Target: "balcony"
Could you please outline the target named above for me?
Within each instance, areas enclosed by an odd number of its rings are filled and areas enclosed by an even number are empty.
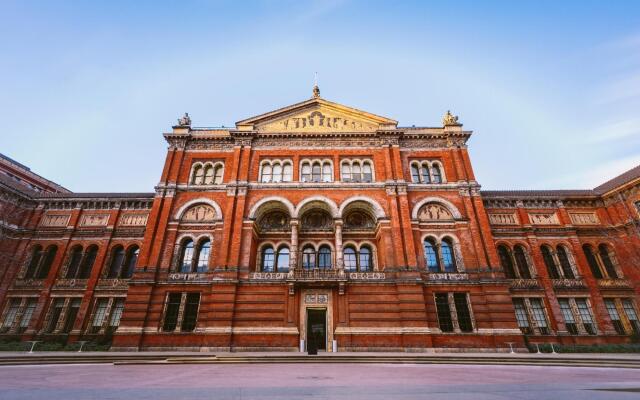
[[[582,279],[573,279],[565,278],[563,279],[552,279],[552,285],[555,290],[583,290],[587,289],[586,285]]]
[[[604,289],[631,289],[630,282],[626,279],[598,279],[597,282],[599,288]]]
[[[539,283],[537,279],[512,279],[510,285],[510,290],[537,290],[541,288]]]
[[[54,289],[86,289],[88,281],[88,279],[57,279],[55,282]]]

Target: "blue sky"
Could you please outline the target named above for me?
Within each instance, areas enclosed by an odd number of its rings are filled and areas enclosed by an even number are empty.
[[[590,188],[640,163],[640,2],[636,1],[460,1],[456,2],[348,1],[179,1],[38,2],[3,0],[0,4],[0,119],[3,123],[0,151],[74,191],[152,191],[159,178],[167,148],[162,136],[185,110],[191,114],[195,126],[232,126],[237,120],[310,98],[314,71],[318,71],[323,98],[399,120],[400,125],[438,126],[445,110],[451,109],[474,134],[468,145],[477,177],[484,189]]]

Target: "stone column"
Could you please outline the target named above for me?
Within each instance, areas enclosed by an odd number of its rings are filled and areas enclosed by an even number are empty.
[[[291,219],[290,223],[291,231],[291,243],[290,266],[290,270],[296,269],[298,266],[298,237],[299,221],[296,219]]]
[[[335,227],[335,235],[336,267],[337,269],[342,270],[344,269],[343,255],[342,246],[343,248],[342,235],[342,229],[343,223],[342,219],[337,219],[334,221]]]

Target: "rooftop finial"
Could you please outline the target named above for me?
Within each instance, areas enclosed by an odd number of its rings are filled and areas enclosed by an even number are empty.
[[[320,90],[318,84],[318,74],[319,73],[315,72],[314,77],[313,97],[314,98],[319,98],[320,96]]]

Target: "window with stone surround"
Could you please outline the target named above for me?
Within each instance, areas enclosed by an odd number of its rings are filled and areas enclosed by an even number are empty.
[[[604,244],[598,245],[597,250],[590,244],[584,244],[582,247],[592,274],[597,279],[616,279],[621,278],[621,276],[615,255],[612,249],[608,246]]]
[[[537,334],[548,335],[550,332],[548,321],[543,299],[539,298],[514,298],[513,301],[517,323],[523,334]]]
[[[37,298],[31,297],[11,297],[7,302],[3,313],[0,325],[0,333],[9,333],[7,332],[23,333],[28,327],[37,303]]]
[[[260,252],[260,272],[288,272],[290,260],[290,251],[287,245],[283,245],[279,246],[276,251],[272,245],[268,244],[263,247]]]
[[[217,185],[222,183],[224,171],[224,163],[220,162],[197,162],[192,165],[189,182],[192,185]]]
[[[163,332],[174,332],[179,327],[180,332],[191,332],[197,327],[197,320],[200,302],[200,292],[171,292],[167,294],[165,305],[164,318],[162,328]]]
[[[474,332],[474,327],[473,319],[470,307],[468,293],[463,292],[435,293],[434,296],[439,327],[442,332]]]
[[[197,244],[191,237],[183,239],[178,252],[178,257],[176,270],[181,273],[203,273],[208,271],[209,261],[211,253],[211,240],[206,237],[198,240]]]
[[[300,182],[333,182],[333,164],[331,160],[309,159],[303,159],[300,163]]]
[[[513,251],[508,245],[500,244],[497,249],[501,265],[505,273],[506,278],[511,279],[531,279],[533,276],[533,268],[529,259],[528,253],[524,246],[518,244],[514,246]]]
[[[269,159],[267,160],[263,160],[260,164],[260,172],[259,181],[262,183],[268,183],[291,182],[293,177],[292,160]]]
[[[559,298],[558,300],[565,323],[568,332],[573,335],[596,335],[597,331],[590,305],[588,299],[584,298]]]
[[[557,245],[555,249],[548,245],[544,245],[540,248],[547,271],[551,279],[576,279],[576,268],[571,254],[567,247],[563,245]]]
[[[96,299],[94,305],[87,332],[91,334],[100,334],[105,333],[110,334],[116,331],[119,325],[124,308],[125,298],[119,297],[112,298],[106,297],[101,297]]]
[[[411,180],[414,183],[430,184],[432,183],[436,184],[445,182],[444,174],[444,170],[440,161],[434,160],[414,160],[410,162]]]
[[[57,246],[53,245],[48,246],[44,252],[41,245],[36,245],[32,251],[31,257],[24,276],[25,279],[45,279],[48,275],[58,250]]]
[[[423,248],[427,271],[433,273],[452,273],[459,272],[459,255],[457,255],[459,251],[456,247],[457,246],[453,239],[447,236],[439,239],[432,237],[426,237],[423,242]]]
[[[349,159],[341,161],[341,180],[344,182],[373,182],[374,178],[373,162],[369,159]]]
[[[343,254],[343,259],[345,271],[350,272],[369,272],[373,270],[372,251],[368,244],[361,245],[358,249],[354,244],[349,244],[344,247]]]
[[[638,320],[638,315],[632,299],[628,298],[605,298],[604,302],[609,315],[612,321],[614,328],[619,335],[623,335],[640,334],[640,323]]]

